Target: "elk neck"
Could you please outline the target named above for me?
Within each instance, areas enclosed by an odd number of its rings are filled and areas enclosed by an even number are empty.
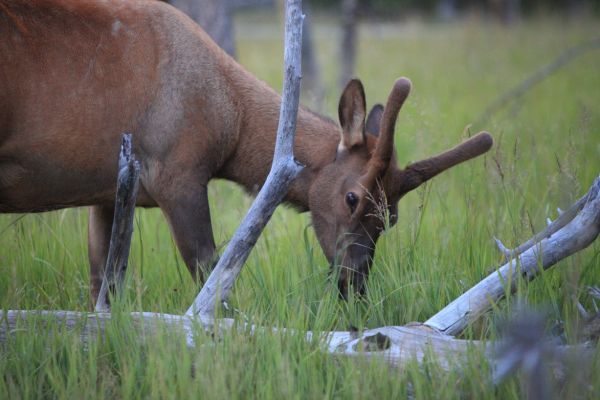
[[[273,157],[281,103],[281,97],[264,83],[255,78],[245,71],[241,71],[244,75],[239,83],[235,85],[237,89],[238,128],[235,150],[220,172],[218,177],[230,180],[239,184],[252,194],[256,194],[263,185],[270,170]],[[284,201],[300,211],[307,211],[310,186],[319,170],[334,160],[340,137],[340,129],[336,123],[330,119],[317,114],[301,106],[298,113],[294,146],[294,156],[305,168],[292,184]]]

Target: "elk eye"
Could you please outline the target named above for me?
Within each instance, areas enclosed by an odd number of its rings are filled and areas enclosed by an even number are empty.
[[[353,212],[356,207],[356,206],[358,203],[358,196],[353,192],[348,192],[347,194],[346,192],[345,200],[347,204],[350,208],[352,212]]]

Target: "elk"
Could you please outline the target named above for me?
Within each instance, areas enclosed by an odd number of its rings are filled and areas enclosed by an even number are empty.
[[[29,213],[89,205],[89,235],[90,287],[93,300],[97,297],[107,256],[114,207],[116,164],[121,132],[133,132],[134,151],[141,164],[140,185],[136,206],[160,207],[167,220],[176,244],[192,276],[199,281],[205,268],[209,268],[215,254],[206,185],[213,177],[230,180],[253,192],[264,183],[273,157],[280,96],[223,52],[193,21],[169,5],[158,1],[27,0],[0,0],[0,199],[0,213]],[[378,237],[386,224],[376,216],[377,207],[387,207],[391,226],[396,222],[397,201],[405,194],[450,167],[487,152],[493,143],[490,135],[484,132],[437,156],[398,169],[394,153],[394,132],[397,115],[410,90],[410,81],[403,78],[396,81],[385,107],[376,105],[367,118],[365,94],[360,80],[350,80],[339,99],[339,124],[306,109],[299,110],[294,150],[296,158],[305,166],[284,199],[301,212],[310,211],[316,235],[328,261],[338,270],[340,294],[347,296],[351,287],[361,293],[371,266]]]

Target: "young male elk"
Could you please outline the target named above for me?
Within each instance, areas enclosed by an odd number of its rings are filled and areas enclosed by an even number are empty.
[[[281,97],[224,53],[194,22],[167,4],[152,1],[32,0],[0,0],[0,199],[0,212],[38,212],[76,206],[90,206],[89,243],[92,297],[97,297],[108,249],[112,218],[120,134],[125,131],[133,132],[134,151],[141,164],[138,206],[162,208],[179,250],[193,277],[200,278],[199,267],[210,263],[215,251],[207,198],[207,184],[211,178],[226,178],[254,191],[263,184],[271,164]],[[366,122],[366,102],[361,82],[353,79],[344,90],[339,103],[339,125],[305,109],[299,110],[294,155],[306,166],[284,199],[301,211],[310,211],[316,234],[328,260],[340,266],[339,287],[345,297],[351,284],[360,291],[373,259],[375,244],[384,226],[373,210],[379,204],[388,204],[393,226],[396,216],[396,204],[403,195],[444,170],[488,151],[493,141],[485,132],[438,156],[398,169],[394,158],[393,135],[397,114],[410,89],[408,79],[398,79],[384,109],[376,105]]]

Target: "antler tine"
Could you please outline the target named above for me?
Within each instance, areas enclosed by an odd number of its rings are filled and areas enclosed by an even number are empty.
[[[436,156],[411,164],[405,169],[399,172],[397,179],[397,186],[400,193],[405,193],[414,189],[438,174],[458,164],[478,156],[488,151],[491,147],[493,143],[492,136],[486,132],[480,132],[480,133],[451,149]]]
[[[371,182],[385,172],[393,155],[394,143],[394,134],[395,126],[398,114],[403,104],[410,92],[412,84],[408,78],[402,77],[397,79],[389,95],[382,117],[379,138],[374,153],[369,162],[368,171],[364,177],[363,182],[367,183]]]

